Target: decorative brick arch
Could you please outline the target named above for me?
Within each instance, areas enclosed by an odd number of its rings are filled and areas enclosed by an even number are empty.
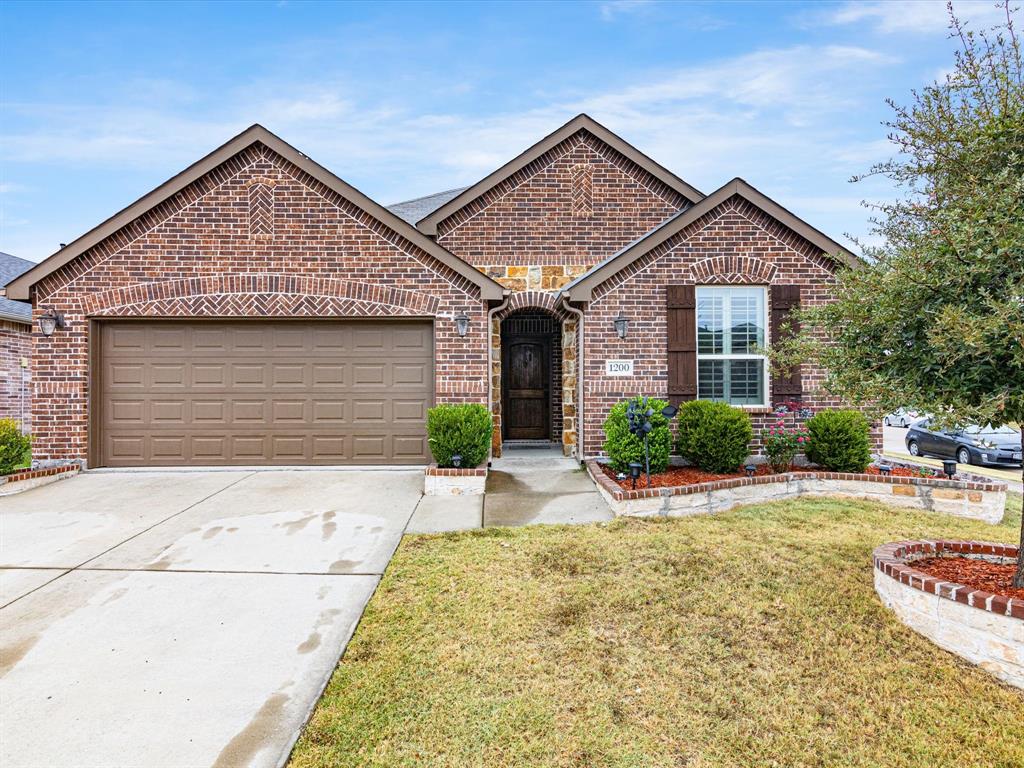
[[[728,255],[705,258],[691,265],[691,273],[693,281],[698,284],[723,283],[770,284],[777,270],[775,265],[761,259],[749,256]]]
[[[574,317],[571,313],[567,312],[558,300],[556,293],[543,291],[525,291],[512,294],[508,301],[508,305],[494,314],[494,318],[500,321],[515,312],[532,309],[539,309],[552,313],[562,321]]]
[[[436,315],[441,300],[425,293],[354,281],[285,274],[259,273],[253,274],[213,275],[143,283],[113,289],[88,296],[83,304],[87,315],[125,315],[134,314],[179,316],[196,315],[244,316],[307,315]]]

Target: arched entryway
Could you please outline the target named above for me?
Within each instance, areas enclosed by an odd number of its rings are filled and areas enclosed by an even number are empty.
[[[546,442],[561,441],[562,394],[561,320],[545,310],[530,308],[514,312],[501,321],[502,418],[501,425],[503,442],[533,441]]]

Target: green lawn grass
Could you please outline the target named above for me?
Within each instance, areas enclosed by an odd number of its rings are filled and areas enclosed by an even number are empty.
[[[1001,526],[850,500],[810,499],[749,506],[726,514],[673,520],[629,520],[579,527],[542,526],[404,538],[292,757],[291,766],[518,766],[707,768],[711,766],[1024,766],[1024,696],[902,626],[879,602],[872,587],[871,551],[882,542],[925,536],[963,537],[1017,542],[1021,497],[1013,496]]]

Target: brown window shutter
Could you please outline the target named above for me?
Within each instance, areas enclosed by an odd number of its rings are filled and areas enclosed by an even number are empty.
[[[799,330],[799,321],[790,315],[792,311],[800,307],[800,285],[771,285],[770,290],[771,309],[770,316],[770,344],[776,344]],[[772,372],[771,387],[772,402],[775,403],[786,400],[799,400],[803,397],[801,371],[799,364],[789,369],[780,369],[773,364],[771,368]],[[781,329],[784,324],[788,324],[789,330],[785,332]]]
[[[684,400],[694,400],[697,396],[697,368],[696,313],[695,286],[690,285],[667,285],[668,370],[668,394],[670,403],[675,404]]]

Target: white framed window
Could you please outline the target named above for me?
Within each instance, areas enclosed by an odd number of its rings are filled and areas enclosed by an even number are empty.
[[[767,328],[767,288],[762,286],[697,286],[696,291],[697,352],[698,399],[722,401],[733,405],[751,407],[767,407],[768,359],[757,351],[766,346]]]

